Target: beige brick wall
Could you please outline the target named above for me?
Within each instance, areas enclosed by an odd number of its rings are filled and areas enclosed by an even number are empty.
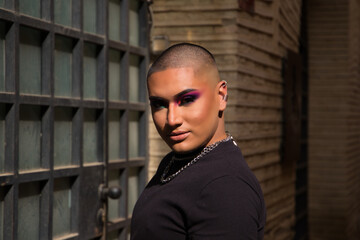
[[[293,235],[292,227],[294,223],[294,173],[282,168],[280,161],[280,149],[282,138],[282,113],[283,81],[281,73],[282,61],[288,49],[297,52],[300,30],[301,0],[275,0],[271,1],[259,0],[255,1],[255,12],[251,14],[238,9],[238,0],[180,0],[176,1],[154,0],[153,8],[154,14],[154,28],[151,36],[162,35],[167,35],[170,40],[171,44],[184,41],[197,43],[209,49],[215,56],[222,78],[227,80],[229,84],[229,101],[225,116],[227,129],[235,138],[243,152],[246,160],[260,181],[265,197],[268,213],[265,239],[291,239]],[[168,150],[159,138],[150,122],[150,155],[149,176],[152,176],[161,158]]]
[[[342,1],[330,0],[313,0],[308,3],[309,60],[309,207],[310,239],[359,239],[360,233],[360,193],[360,71],[360,49],[360,35],[359,31],[360,15],[360,0],[346,0]]]

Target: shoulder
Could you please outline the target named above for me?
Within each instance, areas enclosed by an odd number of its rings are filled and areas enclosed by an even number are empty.
[[[225,239],[235,239],[242,235],[252,239],[263,234],[266,217],[266,211],[264,201],[261,193],[255,191],[253,187],[238,177],[231,175],[227,175],[212,180],[202,189],[194,207],[191,210],[196,217],[192,219],[194,223],[204,223],[202,224],[194,225],[193,232],[195,234],[203,234],[207,235],[211,229],[219,229],[227,238]]]
[[[256,211],[256,214],[259,218],[264,207],[263,197],[261,192],[259,192],[256,188],[237,176],[231,175],[225,175],[212,180],[201,190],[200,195],[199,202],[210,204],[217,204],[222,203],[222,207],[227,208],[231,211],[237,210],[246,211],[254,210],[253,215]]]
[[[146,189],[147,188],[154,185],[160,184],[160,178],[166,167],[169,163],[173,155],[173,152],[169,152],[160,162],[156,172],[147,185]]]
[[[236,209],[239,211],[253,211],[247,213],[257,217],[257,219],[262,219],[265,211],[265,205],[261,188],[259,183],[256,177],[250,169],[243,157],[240,148],[230,141],[220,145],[219,148],[214,150],[213,154],[209,154],[208,159],[204,159],[203,165],[208,165],[204,169],[202,175],[204,179],[207,179],[202,186],[200,197],[200,202],[206,200],[207,198],[208,204],[217,204],[221,201],[224,208],[229,207],[229,212]]]
[[[240,149],[233,141],[231,141],[221,144],[215,149],[206,157],[205,161],[201,162],[202,168],[207,170],[202,174],[207,174],[211,176],[210,180],[224,176],[231,176],[235,178],[238,178],[250,185],[258,186],[258,182],[255,176],[250,169],[247,164],[243,157],[242,153]]]

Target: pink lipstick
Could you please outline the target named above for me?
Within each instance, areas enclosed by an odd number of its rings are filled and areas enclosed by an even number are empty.
[[[173,141],[180,142],[178,141],[182,141],[186,139],[190,133],[191,132],[179,131],[177,132],[173,132],[169,134],[169,138]]]

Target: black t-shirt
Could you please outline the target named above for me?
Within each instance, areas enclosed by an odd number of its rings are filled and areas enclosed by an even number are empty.
[[[183,171],[168,183],[161,183],[160,178],[174,153],[168,154],[161,162],[157,172],[144,190],[134,208],[131,227],[131,240],[183,240],[187,239],[202,240],[263,239],[266,213],[262,191],[256,178],[248,167],[239,149],[232,140],[222,143],[195,163]],[[174,161],[177,168],[181,167],[187,163],[182,161]]]

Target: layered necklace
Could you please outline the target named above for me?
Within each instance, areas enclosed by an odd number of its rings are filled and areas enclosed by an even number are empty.
[[[167,183],[173,179],[187,168],[195,164],[199,159],[203,157],[214,149],[221,143],[226,142],[230,140],[233,140],[233,137],[229,134],[227,132],[227,137],[210,145],[205,147],[198,155],[174,173],[168,176],[167,175],[169,172],[171,167],[174,163],[176,160],[175,161],[175,156],[174,154],[169,163],[166,167],[162,175],[161,176],[160,180],[163,184]]]

